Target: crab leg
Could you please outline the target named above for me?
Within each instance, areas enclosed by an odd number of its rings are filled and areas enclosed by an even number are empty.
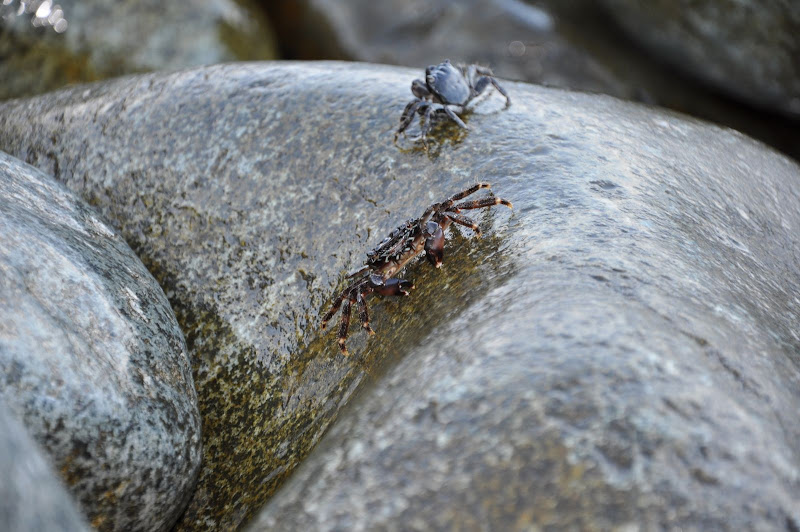
[[[417,100],[409,103],[401,115],[400,126],[395,133],[395,140],[400,133],[404,132],[413,120],[415,114],[420,108],[424,108],[430,105],[430,103],[422,100]]]
[[[455,213],[447,212],[444,215],[448,218],[453,222],[471,229],[475,232],[476,236],[481,237],[481,231],[478,225],[474,221],[467,217]]]
[[[357,302],[359,310],[359,318],[361,322],[363,329],[367,331],[371,335],[375,334],[371,328],[369,324],[369,318],[368,309],[366,301],[365,294],[359,290],[357,297]]]
[[[422,142],[426,142],[426,137],[429,132],[432,128],[431,118],[435,109],[434,104],[428,104],[427,108],[425,109],[424,122],[421,133]]]
[[[483,91],[491,84],[490,78],[484,76],[479,78],[478,78],[473,88],[473,95],[477,96],[483,93]]]
[[[506,103],[505,107],[509,107],[511,103],[510,98],[506,91],[501,87],[494,77],[490,77],[491,84],[506,98]]]
[[[508,206],[509,208],[513,208],[512,204],[507,200],[495,197],[491,197],[478,200],[469,201],[458,204],[447,210],[458,211],[464,209],[475,209],[493,206],[502,204]]]
[[[444,105],[443,108],[448,117],[452,120],[460,127],[467,130],[470,128],[457,116],[456,112],[450,107],[455,107],[460,111],[458,112],[463,112],[463,107],[459,106]]]
[[[355,272],[348,275],[347,278],[349,279],[354,278],[368,271],[370,267],[364,266]],[[348,288],[355,286],[355,283],[349,287]]]
[[[482,182],[476,184],[461,192],[453,195],[444,202],[442,202],[442,205],[452,205],[454,202],[473,194],[479,190],[485,188],[489,188],[491,187],[490,183]]]
[[[321,323],[321,329],[323,330],[327,327],[327,322],[334,316],[339,309],[343,301],[345,292],[344,292],[338,296],[327,313],[323,316]]]
[[[355,287],[364,282],[362,279],[351,284],[342,291],[332,304],[330,309],[323,317],[321,321],[321,329],[323,330],[327,327],[327,322],[334,316],[339,309],[344,299]],[[359,271],[349,277],[357,275],[363,271]]]
[[[484,183],[479,183],[459,193],[455,194],[446,200],[440,203],[432,205],[427,209],[420,218],[421,223],[427,222],[433,212],[438,210],[440,212],[449,210],[455,201],[462,199],[474,193],[483,188],[490,188],[491,184],[483,182]]]
[[[444,230],[441,223],[429,222],[435,224],[435,229],[426,240],[424,246],[426,257],[433,266],[437,268],[441,267],[443,257],[444,237]]]
[[[476,94],[482,93],[486,86],[490,83],[506,98],[506,107],[510,106],[510,98],[506,91],[501,87],[494,77],[492,70],[486,67],[475,65],[473,65],[474,71],[473,69],[474,74],[470,73],[471,75],[478,74],[482,76],[482,77],[478,79],[474,86],[474,90]]]
[[[482,182],[476,184],[461,192],[454,195],[437,205],[432,206],[430,209],[434,210],[438,208],[440,212],[444,210],[451,210],[453,204],[457,201],[475,193],[479,190],[485,188],[489,188],[492,186],[488,183]]]
[[[348,356],[349,354],[345,344],[348,333],[351,311],[351,296],[349,293],[348,296],[344,301],[342,307],[342,313],[338,335],[338,344],[343,355]]]

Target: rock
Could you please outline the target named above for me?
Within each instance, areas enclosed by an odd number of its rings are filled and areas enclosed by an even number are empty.
[[[93,527],[103,530],[166,530],[178,517],[194,484],[200,460],[200,422],[185,341],[162,290],[127,245],[99,216],[52,178],[4,153],[0,155],[0,396],[49,455]]]
[[[722,2],[715,0],[685,2],[624,0],[604,0],[604,4],[630,35],[660,58],[695,76],[707,81],[722,90],[752,104],[789,114],[795,118],[800,118],[800,42],[796,37],[800,32],[800,5],[789,0],[751,1],[727,0]]]
[[[388,374],[350,405],[315,451],[268,504],[251,530],[463,530],[616,529],[795,530],[800,522],[800,428],[795,415],[800,400],[798,232],[800,225],[800,167],[736,132],[607,99],[512,85],[513,108],[497,115],[474,117],[465,139],[430,162],[417,154],[398,154],[388,173],[410,191],[420,181],[437,192],[477,178],[493,181],[497,192],[515,203],[514,215],[493,214],[493,243],[460,243],[429,293],[410,298],[421,315],[415,329],[419,339]],[[359,164],[350,175],[382,177],[379,169]],[[459,278],[464,261],[475,262],[472,281]],[[423,198],[424,191],[396,195]]]
[[[5,530],[12,532],[44,532],[56,530],[67,532],[89,530],[88,526],[78,512],[72,500],[61,482],[56,476],[41,450],[29,436],[22,425],[8,413],[4,405],[0,404],[0,477],[3,481],[0,485],[0,520]]]
[[[637,97],[636,89],[615,76],[589,53],[569,42],[562,34],[548,6],[540,7],[518,0],[397,0],[378,2],[366,0],[281,0],[265,3],[271,18],[282,22],[276,29],[290,56],[306,59],[335,58],[418,67],[417,78],[424,75],[424,67],[449,58],[454,62],[474,62],[490,66],[498,76],[553,86],[605,93],[629,99]]]
[[[658,523],[711,528],[722,516],[734,525],[787,526],[798,491],[800,377],[797,366],[797,240],[800,171],[796,164],[742,135],[688,118],[608,98],[503,81],[514,103],[505,111],[494,94],[467,117],[469,132],[448,124],[434,130],[429,151],[402,138],[397,146],[391,141],[417,69],[323,62],[222,65],[178,73],[139,76],[0,105],[0,147],[53,174],[112,220],[164,286],[187,336],[204,423],[204,465],[197,491],[177,529],[235,528],[246,522],[309,452],[368,373],[377,381],[331,431],[328,441],[271,501],[261,521],[301,529],[310,522],[345,528],[403,522],[405,503],[433,523],[458,513],[465,527],[480,519],[499,525],[550,521],[569,527]],[[320,333],[318,322],[347,273],[397,224],[477,180],[491,181],[496,192],[514,202],[514,211],[479,214],[485,237],[469,240],[453,230],[441,271],[419,261],[404,274],[418,286],[411,297],[372,301],[373,338],[353,330],[350,359],[339,355],[333,332]]]
[[[418,69],[415,77],[421,77],[427,64],[437,64],[446,57],[456,61],[474,61],[489,65],[501,77],[566,88],[597,92],[672,109],[736,129],[761,140],[800,160],[800,135],[797,121],[786,116],[772,115],[727,97],[700,81],[685,75],[676,75],[675,68],[655,59],[624,33],[606,8],[592,0],[536,0],[535,5],[520,0],[460,1],[447,0],[370,2],[363,0],[274,0],[264,3],[272,20],[280,20],[277,30],[285,55],[301,59],[350,59],[410,66]]]
[[[246,1],[218,0],[211,2],[196,0],[174,2],[94,0],[90,2],[74,0],[34,0],[21,3],[16,0],[10,0],[8,5],[0,5],[0,58],[0,99],[24,96],[43,92],[71,83],[101,79],[134,72],[173,69],[237,60],[274,59],[276,54],[270,25],[258,9]],[[21,4],[26,11],[17,16]]]

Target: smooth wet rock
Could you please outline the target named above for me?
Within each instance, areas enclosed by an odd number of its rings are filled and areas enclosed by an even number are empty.
[[[798,491],[800,378],[798,368],[796,230],[800,221],[797,165],[744,135],[665,112],[602,97],[503,81],[514,103],[506,111],[495,93],[467,118],[468,133],[451,124],[435,129],[428,152],[407,138],[393,145],[393,134],[418,70],[347,63],[255,63],[140,76],[0,105],[0,147],[52,173],[111,219],[164,286],[187,334],[204,422],[204,467],[198,489],[178,529],[231,528],[244,524],[314,446],[368,372],[377,381],[331,431],[329,439],[269,505],[258,526],[368,528],[388,523],[444,522],[496,524],[499,529],[532,523],[607,528],[635,523],[705,528],[728,522],[747,528],[788,526]],[[339,355],[333,332],[320,333],[318,322],[345,276],[388,231],[447,196],[480,180],[492,182],[496,193],[514,202],[514,211],[475,213],[486,234],[477,240],[452,232],[441,271],[418,261],[404,275],[418,286],[409,297],[372,301],[373,338],[353,329],[350,359]]]
[[[737,133],[611,100],[513,85],[514,108],[494,116],[473,117],[466,140],[432,160],[428,172],[410,162],[404,186],[423,180],[436,189],[453,177],[493,180],[496,192],[514,201],[514,216],[494,215],[492,251],[470,241],[451,258],[431,294],[414,302],[431,321],[420,325],[421,339],[387,375],[354,401],[315,451],[271,501],[250,530],[445,530],[630,529],[795,530],[800,522],[800,469],[797,412],[800,390],[798,263],[800,215],[800,166]],[[471,250],[480,292],[462,287],[445,269],[459,269],[466,250]],[[462,293],[460,303],[440,309],[436,299]]]
[[[296,59],[345,59],[402,65],[419,69],[415,77],[422,78],[426,65],[437,64],[445,58],[458,62],[476,62],[490,66],[503,78],[600,93],[668,108],[736,129],[763,141],[800,161],[800,130],[796,120],[763,111],[726,96],[698,79],[676,74],[674,65],[659,61],[625,34],[607,8],[593,0],[539,0],[535,2],[516,0],[467,1],[441,0],[399,0],[376,2],[361,0],[272,0],[264,4],[273,20],[281,20],[277,30],[284,53]],[[752,69],[764,69],[768,66],[752,63]],[[796,41],[791,37],[784,40],[787,45]],[[785,54],[780,53],[777,60],[784,61]],[[671,51],[686,45],[679,42]]]
[[[738,0],[670,1],[604,0],[604,4],[624,28],[639,42],[660,58],[724,91],[752,104],[789,114],[795,118],[800,118],[800,39],[800,4],[791,0],[747,1]]]
[[[423,77],[425,66],[450,58],[453,62],[476,63],[490,66],[498,76],[553,86],[605,93],[626,98],[636,98],[636,88],[625,84],[586,51],[574,46],[561,34],[549,6],[536,6],[520,0],[397,0],[378,2],[366,0],[282,0],[269,2],[266,6],[272,18],[282,22],[276,30],[291,56],[306,59],[331,58],[395,64],[420,68],[416,77]]]
[[[0,3],[0,88],[0,99],[29,96],[76,82],[97,80],[135,72],[176,69],[237,60],[274,59],[276,55],[273,34],[269,23],[257,7],[245,0],[193,0],[177,2],[155,2],[151,0],[136,0],[121,2],[106,0],[79,1],[75,0],[10,0],[9,4]]]
[[[166,530],[177,519],[196,480],[200,457],[200,420],[185,342],[163,291],[124,241],[95,212],[49,176],[0,151],[0,397],[46,451],[93,527],[102,530]]]
[[[90,530],[84,519],[79,513],[74,502],[63,485],[63,481],[57,477],[45,455],[35,442],[30,438],[22,424],[11,416],[4,405],[0,404],[0,491],[0,522],[5,530],[12,532],[47,532],[57,530],[67,532]]]

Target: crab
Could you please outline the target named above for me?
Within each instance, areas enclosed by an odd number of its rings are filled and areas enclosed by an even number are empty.
[[[479,183],[442,201],[429,206],[420,217],[401,224],[373,249],[367,253],[367,259],[361,269],[347,277],[352,280],[338,296],[322,319],[321,328],[325,329],[328,322],[341,308],[341,316],[338,334],[338,345],[343,355],[347,356],[346,340],[348,336],[352,304],[357,305],[362,328],[370,335],[374,334],[369,323],[369,315],[366,297],[373,293],[386,296],[407,296],[414,285],[409,281],[395,277],[410,261],[424,251],[429,262],[438,269],[442,265],[444,242],[444,233],[452,223],[470,228],[478,236],[482,235],[479,226],[471,219],[461,214],[462,210],[478,209],[501,205],[512,208],[511,202],[494,196],[488,196],[480,199],[456,203],[481,189],[490,188],[490,183]]]
[[[426,136],[432,127],[432,119],[436,113],[443,113],[462,128],[469,129],[459,116],[464,113],[470,102],[483,93],[489,85],[493,86],[506,98],[506,107],[510,106],[510,99],[507,93],[496,80],[489,68],[476,65],[454,65],[447,59],[440,64],[427,67],[424,81],[419,79],[414,80],[411,85],[411,90],[416,98],[407,104],[401,116],[400,125],[395,134],[395,142],[411,123],[416,113],[424,117],[420,139],[425,142]]]

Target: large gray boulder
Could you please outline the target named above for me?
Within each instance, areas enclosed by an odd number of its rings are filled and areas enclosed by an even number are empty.
[[[800,118],[800,5],[792,0],[749,1],[745,0],[685,0],[677,2],[673,0],[602,0],[604,4],[624,28],[639,42],[660,58],[726,92],[757,106],[768,108]]]
[[[161,2],[150,0],[129,0],[122,2],[111,0],[9,0],[0,4],[0,99],[29,96],[76,82],[96,80],[134,72],[173,69],[238,60],[271,59],[276,57],[275,43],[270,25],[257,7],[247,0],[185,0],[178,2]]]
[[[49,176],[0,151],[0,389],[0,397],[21,420],[50,457],[93,526],[102,530],[165,530],[177,519],[194,484],[200,461],[200,420],[185,342],[163,292],[128,246],[95,212]]]
[[[0,147],[55,175],[109,217],[161,281],[187,335],[204,422],[204,465],[197,491],[178,529],[233,528],[247,521],[313,447],[367,373],[378,381],[331,432],[329,439],[270,504],[260,523],[266,526],[416,526],[412,511],[424,522],[515,524],[713,526],[720,524],[773,528],[795,522],[800,428],[794,417],[800,402],[796,303],[800,169],[788,159],[733,131],[609,98],[503,81],[514,103],[506,111],[493,96],[468,117],[468,133],[448,124],[434,131],[428,152],[407,138],[393,145],[392,136],[418,70],[343,63],[222,65],[174,74],[151,74],[0,105]],[[416,262],[405,275],[418,285],[411,297],[373,302],[373,338],[353,330],[350,359],[339,355],[334,333],[320,334],[317,323],[344,277],[385,234],[432,203],[479,180],[492,182],[497,193],[515,202],[515,211],[477,214],[487,233],[479,241],[452,234],[441,271]]]
[[[42,451],[30,437],[23,426],[9,414],[4,404],[0,403],[0,492],[0,524],[7,532],[49,532],[53,531],[74,532],[90,530],[84,518],[79,514],[73,501],[65,488],[61,479],[57,478],[49,462]]]

